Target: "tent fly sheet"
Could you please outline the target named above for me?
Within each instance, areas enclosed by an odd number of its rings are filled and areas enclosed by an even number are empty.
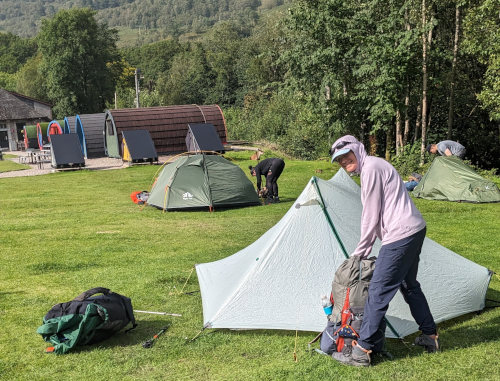
[[[221,156],[198,154],[187,156],[180,156],[174,161],[164,166],[154,184],[150,193],[147,203],[163,210],[172,210],[223,207],[234,207],[252,205],[260,205],[260,201],[251,181],[246,176],[239,166],[232,163]]]
[[[413,195],[417,197],[432,200],[457,201],[461,201],[477,203],[500,202],[500,191],[495,183],[482,177],[459,158],[452,156],[448,157],[442,156],[434,159],[429,169],[417,186],[413,191]]]
[[[313,177],[294,204],[278,223],[252,244],[231,256],[214,262],[196,265],[202,298],[204,328],[256,329],[274,329],[312,331],[322,331],[327,322],[320,302],[320,295],[329,294],[334,273],[338,267],[356,247],[360,236],[360,223],[362,209],[359,186],[341,169],[331,180],[325,181]],[[491,275],[487,269],[465,258],[426,238],[422,250],[418,277],[437,323],[463,314],[484,308],[485,297]],[[387,315],[388,326],[386,336],[391,337],[403,337],[419,330],[399,291],[390,305]],[[371,255],[377,255],[380,248],[380,242],[376,241]]]

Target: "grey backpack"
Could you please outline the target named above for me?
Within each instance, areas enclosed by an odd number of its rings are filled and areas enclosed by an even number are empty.
[[[328,321],[327,326],[320,336],[320,347],[322,352],[329,354],[335,351],[351,351],[351,342],[359,337],[359,332],[363,318],[364,306],[368,296],[368,289],[375,267],[376,257],[371,257],[367,259],[361,259],[357,256],[353,256],[342,263],[336,271],[334,277],[332,284],[332,291],[330,299],[333,305],[333,309],[332,314],[328,316]],[[380,329],[385,329],[385,326]]]

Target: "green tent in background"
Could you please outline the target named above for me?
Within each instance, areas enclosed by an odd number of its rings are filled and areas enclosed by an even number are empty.
[[[442,156],[438,156],[433,161],[429,169],[412,193],[416,197],[433,200],[460,201],[479,203],[494,202],[500,202],[500,192],[496,184],[482,177],[460,159],[453,156],[448,157]]]
[[[221,156],[198,154],[199,155],[183,156],[164,166],[154,184],[146,204],[165,210],[207,208],[211,210],[216,207],[229,207],[253,205],[260,205],[260,201],[252,183],[238,166],[232,163]]]

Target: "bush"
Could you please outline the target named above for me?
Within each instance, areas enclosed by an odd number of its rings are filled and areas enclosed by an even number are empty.
[[[296,158],[308,160],[314,160],[328,152],[330,143],[327,129],[315,114],[310,109],[306,108],[303,111],[299,112],[295,120],[288,127],[285,134],[280,138],[278,142],[281,149],[291,156]]]
[[[412,144],[407,144],[399,155],[395,157],[391,160],[392,164],[400,174],[402,178],[406,178],[408,176],[413,172],[416,172],[422,175],[425,174],[430,166],[431,162],[426,163],[422,166],[420,165],[421,155],[420,149],[421,149],[421,141],[417,141]]]
[[[263,140],[276,143],[283,152],[291,157],[309,160],[315,159],[328,152],[330,142],[328,129],[322,121],[322,117],[310,108],[297,101],[292,95],[276,93],[269,100],[264,96],[247,102],[244,108],[229,108],[224,110],[230,139],[240,139],[256,141]]]

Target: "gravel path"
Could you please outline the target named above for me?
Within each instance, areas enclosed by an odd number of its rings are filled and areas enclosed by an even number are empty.
[[[122,162],[122,159],[103,157],[104,158],[85,159],[85,169],[96,170],[103,170],[127,168],[130,164]],[[43,175],[60,171],[51,167],[51,162],[42,163],[42,168],[39,168],[38,164],[28,164],[31,169],[5,172],[0,173],[0,178],[6,178],[26,176],[32,176]],[[4,160],[10,160],[19,163],[19,161],[18,157],[21,156],[27,156],[26,152],[18,151],[9,151],[8,154],[12,154],[18,156],[17,158],[7,158]],[[159,162],[163,163],[172,156],[159,156]],[[61,169],[65,171],[69,169]]]

